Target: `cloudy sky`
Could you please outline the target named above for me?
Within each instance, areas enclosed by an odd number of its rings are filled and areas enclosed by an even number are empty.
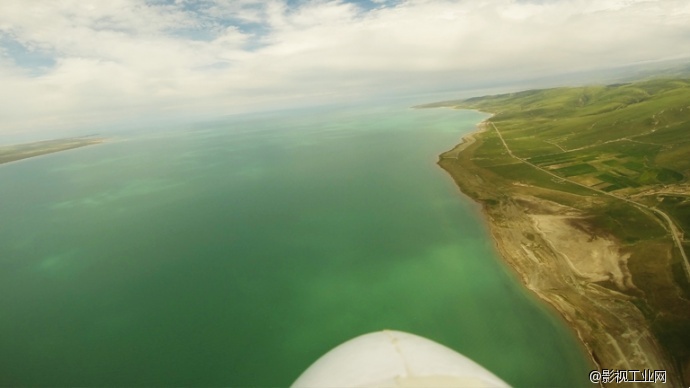
[[[57,129],[159,117],[198,117],[329,101],[356,101],[382,96],[478,87],[517,80],[682,56],[690,52],[690,0],[370,0],[344,1],[246,0],[119,0],[97,1],[69,0],[0,0],[0,135],[39,129]]]

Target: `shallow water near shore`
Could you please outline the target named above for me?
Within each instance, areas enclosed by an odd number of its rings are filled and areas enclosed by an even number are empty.
[[[432,339],[467,355],[515,386],[580,386],[588,384],[589,362],[571,330],[524,289],[497,255],[476,205],[460,193],[450,178],[435,163],[440,153],[451,148],[487,114],[443,109],[414,110],[401,106],[380,107],[327,109],[241,116],[214,123],[122,136],[109,143],[0,166],[0,334],[0,385],[101,385],[286,386],[323,353],[356,335],[383,329],[403,330]]]

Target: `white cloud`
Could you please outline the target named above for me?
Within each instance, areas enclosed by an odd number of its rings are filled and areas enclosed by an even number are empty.
[[[690,7],[686,0],[570,0],[550,1],[484,0],[469,1],[413,0],[367,10],[343,1],[310,1],[291,8],[283,0],[207,0],[146,3],[142,0],[116,0],[96,3],[73,0],[5,0],[0,5],[0,42],[11,42],[17,47],[0,46],[0,133],[28,128],[84,126],[94,120],[107,121],[120,117],[153,116],[164,114],[218,114],[271,105],[357,97],[375,94],[415,92],[525,78],[676,56],[690,51]],[[22,63],[20,47],[52,58],[55,64],[39,69]]]

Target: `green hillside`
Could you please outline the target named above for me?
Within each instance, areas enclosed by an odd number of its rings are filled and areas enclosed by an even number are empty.
[[[537,90],[428,104],[420,107],[451,107],[461,109],[476,109],[494,114],[471,146],[459,156],[442,158],[440,163],[455,179],[464,192],[483,204],[492,217],[500,217],[501,205],[520,195],[528,195],[553,201],[576,209],[587,215],[588,229],[616,239],[631,256],[627,264],[635,285],[635,290],[620,290],[603,281],[597,285],[625,293],[645,317],[651,329],[686,379],[690,379],[690,267],[687,256],[690,251],[690,133],[690,79],[653,79],[634,83]]]
[[[463,107],[497,113],[491,120],[500,126],[504,137],[518,157],[531,158],[538,165],[560,168],[584,164],[588,166],[581,172],[589,176],[605,175],[601,179],[601,186],[609,190],[655,183],[663,184],[679,182],[690,173],[690,80],[655,80],[631,84],[540,90],[469,99],[461,103]]]

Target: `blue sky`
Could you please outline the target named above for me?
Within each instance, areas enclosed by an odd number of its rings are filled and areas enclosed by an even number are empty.
[[[304,0],[120,0],[89,2],[78,0],[2,0],[0,10],[0,133],[80,127],[159,117],[203,117],[332,101],[359,101],[386,95],[402,95],[452,89],[462,90],[487,85],[682,56],[690,52],[690,2],[683,0],[581,0],[535,1],[517,0],[354,0],[350,1]]]

